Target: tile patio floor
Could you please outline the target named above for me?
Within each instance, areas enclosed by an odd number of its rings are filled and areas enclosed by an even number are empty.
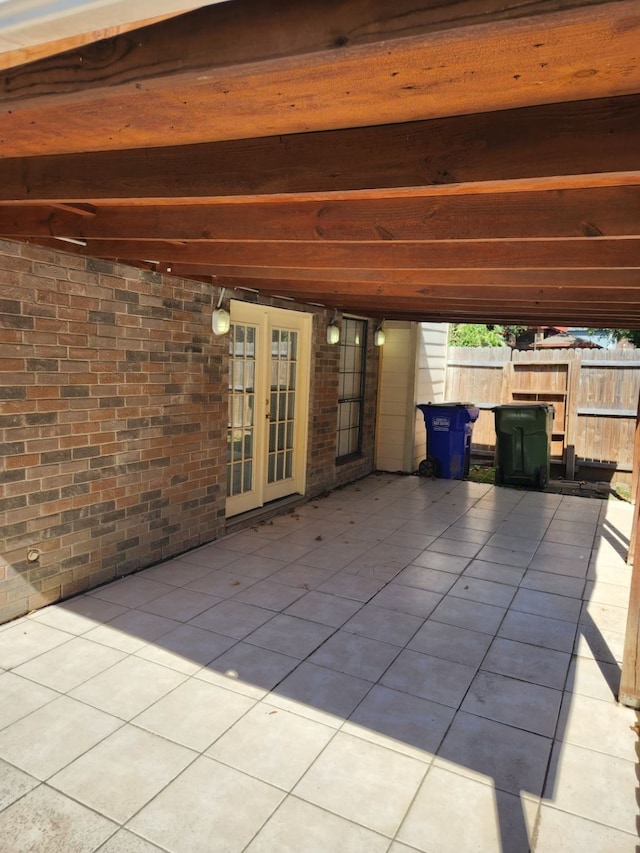
[[[623,503],[409,477],[375,475],[283,516],[0,628],[0,852],[5,853],[193,853],[411,853],[522,853],[637,853],[636,714],[615,704],[630,574],[624,559],[632,510]]]

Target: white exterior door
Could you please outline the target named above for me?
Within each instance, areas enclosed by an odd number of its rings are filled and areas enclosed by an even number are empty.
[[[311,315],[239,302],[232,300],[229,340],[229,403],[226,517],[256,508],[276,499],[292,494],[305,492],[311,328]]]

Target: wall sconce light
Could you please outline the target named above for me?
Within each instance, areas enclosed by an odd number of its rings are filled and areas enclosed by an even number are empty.
[[[384,345],[386,338],[385,333],[382,327],[384,321],[382,321],[375,331],[374,336],[374,344],[379,347]]]
[[[211,324],[213,333],[219,336],[227,333],[230,328],[230,313],[223,308],[221,306],[225,291],[223,287],[220,292],[216,309],[212,313]]]
[[[335,310],[333,319],[327,327],[326,334],[327,343],[331,345],[338,344],[340,339],[340,327],[336,324],[337,310]]]

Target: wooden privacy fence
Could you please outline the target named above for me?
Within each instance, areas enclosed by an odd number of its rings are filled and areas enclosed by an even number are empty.
[[[630,481],[633,461],[634,435],[640,385],[640,350],[597,350],[593,349],[520,351],[507,348],[452,348],[448,350],[446,378],[446,401],[473,402],[482,411],[474,428],[472,449],[475,454],[493,454],[495,447],[494,415],[491,410],[496,404],[542,402],[553,404],[555,412],[551,451],[552,462],[564,464],[566,477],[572,480],[577,475],[582,479],[610,479],[615,473],[619,479]]]

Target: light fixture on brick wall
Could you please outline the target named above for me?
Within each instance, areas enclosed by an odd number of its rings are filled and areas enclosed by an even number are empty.
[[[339,344],[340,338],[340,327],[336,324],[337,312],[337,308],[334,312],[334,316],[331,322],[327,327],[326,334],[327,343],[331,345]]]
[[[211,324],[213,333],[216,335],[222,335],[228,333],[230,326],[230,313],[223,308],[221,306],[225,291],[225,288],[221,288],[217,305],[217,306],[212,313]]]
[[[375,346],[383,346],[385,342],[386,338],[385,332],[382,327],[384,322],[384,319],[378,326],[375,331],[374,336],[374,342]]]

